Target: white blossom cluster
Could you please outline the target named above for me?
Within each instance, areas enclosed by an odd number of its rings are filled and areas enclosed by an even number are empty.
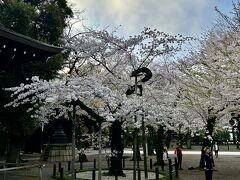
[[[47,81],[32,76],[30,84],[22,84],[18,87],[9,88],[5,90],[12,91],[13,101],[6,105],[16,107],[30,102],[33,106],[27,111],[35,113],[34,117],[42,119],[43,122],[47,122],[50,116],[55,114],[55,108],[60,109],[59,117],[63,115],[69,119],[69,112],[72,112],[71,104],[75,102],[80,101],[108,122],[119,120],[125,121],[125,124],[140,128],[143,120],[148,125],[155,126],[162,125],[169,129],[185,132],[189,129],[193,131],[202,127],[204,123],[201,119],[200,104],[204,102],[197,93],[192,91],[191,83],[195,83],[195,80],[188,82],[194,77],[192,71],[189,78],[187,72],[189,67],[187,66],[182,69],[183,65],[176,63],[163,60],[165,56],[171,56],[181,49],[182,44],[191,38],[185,38],[180,35],[174,36],[155,30],[145,28],[139,35],[133,36],[126,39],[116,36],[114,32],[109,32],[108,29],[100,30],[86,29],[86,32],[80,32],[75,35],[67,36],[64,39],[69,55],[63,66],[63,73],[56,79]],[[141,96],[134,94],[127,96],[125,94],[128,88],[135,84],[134,77],[131,77],[131,72],[142,67],[148,67],[152,72],[153,76],[148,82],[142,83],[140,80],[144,75],[137,77],[138,85],[142,85],[143,89],[143,95]],[[83,110],[77,106],[77,114],[88,114]],[[199,70],[199,66],[194,64],[195,69]],[[189,101],[194,98],[198,100],[194,102]],[[186,60],[183,64],[189,62]],[[202,89],[196,92],[200,93]]]

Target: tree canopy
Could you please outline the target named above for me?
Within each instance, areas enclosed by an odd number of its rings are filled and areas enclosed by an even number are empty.
[[[64,29],[67,25],[67,19],[71,17],[73,13],[71,9],[67,4],[66,0],[46,1],[39,0],[35,1],[9,0],[3,0],[0,4],[0,24],[14,31],[46,43],[60,46],[64,45],[61,40]],[[19,146],[24,141],[24,137],[30,134],[39,125],[36,121],[29,116],[32,115],[25,110],[30,106],[26,105],[18,108],[4,108],[4,104],[10,100],[10,96],[3,88],[19,85],[22,82],[27,82],[26,78],[36,75],[46,79],[50,79],[58,75],[57,71],[61,68],[64,59],[63,55],[56,55],[56,56],[46,59],[24,63],[19,61],[19,64],[11,64],[10,71],[0,70],[1,89],[0,90],[0,108],[1,116],[0,121],[1,131],[3,131],[11,144]],[[4,143],[1,147],[5,148]]]

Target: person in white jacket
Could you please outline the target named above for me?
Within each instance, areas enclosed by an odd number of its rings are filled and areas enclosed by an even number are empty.
[[[215,153],[215,157],[218,158],[219,147],[216,141],[214,145],[213,144],[213,149]]]

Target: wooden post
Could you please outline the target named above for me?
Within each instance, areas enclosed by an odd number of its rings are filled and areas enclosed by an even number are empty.
[[[164,160],[161,160],[161,168],[163,172],[164,170]]]
[[[148,179],[148,175],[147,162],[147,153],[146,140],[145,129],[144,116],[142,116],[142,144],[143,148],[144,162],[144,171],[145,179]]]
[[[83,163],[81,159],[80,164],[80,168],[82,171],[83,167]]]
[[[178,171],[178,162],[176,156],[174,160],[175,160],[175,176],[178,177],[179,176]]]
[[[118,172],[119,171],[115,170],[115,180],[118,180]]]
[[[125,159],[123,157],[122,161],[123,159],[123,168],[125,168]]]
[[[53,167],[53,177],[56,177],[56,164],[54,164]]]
[[[107,157],[107,163],[108,169],[110,166],[110,159],[111,158]]]
[[[8,171],[4,171],[4,176],[3,180],[6,180],[6,172]],[[3,166],[4,170],[6,167],[6,165],[4,163]]]
[[[136,180],[137,162],[137,129],[135,126],[134,130],[133,139],[133,180]],[[135,77],[135,95],[137,95],[137,87],[138,89],[137,85],[138,81],[137,83],[137,74]],[[137,122],[137,116],[135,113],[134,118],[134,122]]]
[[[138,180],[141,180],[141,171],[139,167],[138,170]]]
[[[152,159],[150,159],[150,169],[152,169],[153,168],[152,163]]]
[[[42,171],[42,169],[43,165],[40,165],[39,168],[39,180],[43,180]]]
[[[63,167],[61,167],[60,172],[60,179],[63,179]]]
[[[159,171],[157,167],[156,166],[155,173],[156,177],[155,175],[156,179],[157,180],[159,180]]]
[[[98,180],[101,180],[102,178],[101,179],[102,175],[102,171],[101,162],[102,148],[102,130],[101,123],[99,123],[99,128],[98,143],[98,147],[99,151],[98,156]]]
[[[68,171],[70,171],[71,163],[72,162],[68,161]]]
[[[172,180],[173,176],[172,178],[172,160],[170,159],[168,159],[169,165],[169,179]]]
[[[62,171],[61,170],[61,162],[59,162],[58,165],[58,172]]]
[[[95,167],[92,172],[92,180],[95,180]]]
[[[71,121],[72,119],[72,159],[71,164],[72,162],[72,167],[71,172],[72,180],[74,180],[75,166],[75,150],[76,144],[75,140],[76,136],[75,138],[76,132],[76,106],[77,105],[73,104],[73,109],[72,116]]]

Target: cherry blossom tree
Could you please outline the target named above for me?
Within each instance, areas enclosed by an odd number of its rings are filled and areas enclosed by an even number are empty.
[[[13,91],[14,100],[6,106],[18,106],[27,103],[33,103],[33,107],[27,111],[33,112],[34,116],[45,123],[49,116],[53,113],[55,108],[61,109],[59,116],[65,115],[69,119],[73,118],[71,106],[76,105],[76,113],[86,113],[96,119],[97,122],[109,121],[119,121],[121,125],[124,121],[131,124],[135,127],[141,127],[141,120],[136,121],[132,120],[134,115],[146,113],[145,118],[147,120],[151,119],[153,121],[157,119],[158,108],[147,109],[151,103],[146,99],[145,95],[141,97],[134,95],[127,97],[125,93],[129,86],[132,86],[133,81],[130,77],[133,70],[148,66],[162,56],[171,54],[179,50],[181,45],[186,39],[180,36],[172,36],[159,31],[146,28],[141,34],[126,39],[117,37],[114,33],[110,33],[106,30],[98,31],[89,29],[85,32],[65,38],[66,49],[69,49],[69,57],[65,63],[64,67],[68,72],[60,76],[61,78],[48,81],[38,79],[36,76],[31,79],[32,83],[28,84],[21,84],[20,87],[10,88],[8,90]],[[119,158],[120,162],[123,151],[122,148]],[[121,168],[119,175],[122,175]],[[116,148],[111,150],[115,152]]]
[[[238,46],[239,38],[239,24],[238,20],[239,14],[239,2],[233,4],[234,8],[233,11],[234,17],[228,17],[216,9],[219,14],[219,19],[220,19],[213,29],[209,30],[204,38],[199,41],[199,46],[197,51],[192,51],[190,56],[181,61],[178,62],[178,66],[181,73],[179,80],[181,83],[180,87],[181,93],[181,103],[191,106],[190,107],[204,124],[206,128],[205,137],[202,148],[202,157],[200,163],[200,167],[203,167],[203,151],[206,146],[211,146],[214,127],[218,125],[220,126],[228,124],[228,121],[232,118],[230,114],[239,112],[238,103],[239,97],[238,93],[239,89],[239,63],[238,59],[239,53],[239,44]]]

